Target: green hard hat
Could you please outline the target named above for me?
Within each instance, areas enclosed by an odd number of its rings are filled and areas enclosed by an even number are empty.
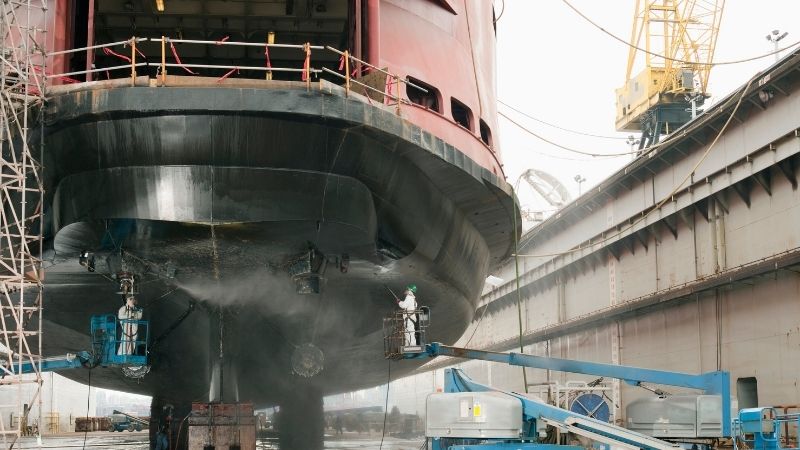
[[[417,286],[414,284],[409,284],[406,289],[410,291],[415,294],[416,294],[417,290]]]

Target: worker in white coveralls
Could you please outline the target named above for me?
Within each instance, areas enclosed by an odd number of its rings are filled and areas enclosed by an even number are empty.
[[[404,293],[404,299],[398,302],[399,307],[404,311],[404,346],[417,345],[416,332],[417,319],[416,316],[417,304],[415,295],[417,291],[416,285],[410,283],[407,287]]]
[[[136,352],[136,342],[138,334],[138,324],[131,322],[122,322],[127,320],[136,321],[141,320],[144,311],[136,305],[136,298],[130,295],[126,297],[126,302],[118,311],[118,319],[120,319],[121,330],[120,343],[118,350],[118,355],[134,355]]]

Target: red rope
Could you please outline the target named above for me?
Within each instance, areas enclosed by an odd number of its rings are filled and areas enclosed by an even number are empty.
[[[104,55],[119,57],[117,58],[119,58],[129,63],[132,63],[131,58],[116,52],[107,47],[103,48],[103,50]]]
[[[235,67],[228,72],[217,80],[217,84],[218,83],[224,80],[234,73],[235,71],[238,75],[239,73],[239,68],[237,67]]]
[[[345,70],[345,56],[341,55],[338,69],[340,72]],[[359,73],[359,69],[356,65],[351,72],[351,77],[356,77]],[[364,66],[361,70],[362,74],[364,72],[368,69],[368,66]]]
[[[230,36],[226,36],[220,40],[216,41],[216,45],[220,45],[225,42],[230,38]]]
[[[269,52],[269,47],[267,46],[265,46],[265,50],[266,66],[268,69],[272,69],[272,67]]]
[[[175,48],[174,43],[170,42],[171,51],[175,60],[176,60],[177,64],[187,72],[193,75],[197,75],[197,73],[184,66]]]
[[[365,95],[368,101],[369,105],[373,105],[372,101],[366,88],[363,88],[364,95]]]

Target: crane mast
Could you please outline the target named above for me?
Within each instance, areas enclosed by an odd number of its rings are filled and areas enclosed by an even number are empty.
[[[667,134],[692,119],[698,107],[709,97],[707,88],[725,0],[636,0],[626,72],[626,83],[616,91],[616,130],[621,131],[641,131],[640,149],[658,142],[661,134]]]

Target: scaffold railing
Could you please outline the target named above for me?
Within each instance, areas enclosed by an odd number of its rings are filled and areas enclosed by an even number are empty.
[[[109,79],[129,78],[132,86],[136,86],[141,69],[155,71],[156,86],[167,86],[169,82],[168,73],[176,71],[187,76],[202,76],[201,70],[226,71],[220,76],[216,77],[218,82],[235,77],[243,71],[264,74],[262,79],[271,80],[274,73],[284,73],[295,74],[310,88],[313,78],[326,74],[341,81],[347,96],[352,92],[397,108],[399,114],[401,105],[418,106],[400,95],[400,85],[410,86],[423,93],[429,93],[426,89],[384,68],[378,67],[354,56],[347,50],[343,51],[329,46],[320,46],[309,43],[299,44],[288,44],[264,42],[239,42],[227,40],[214,41],[210,40],[178,39],[163,36],[158,38],[134,37],[121,41],[51,52],[48,56],[61,56],[84,52],[89,54],[101,50],[106,55],[115,57],[120,63],[103,66],[99,64],[89,69],[47,74],[45,78],[70,84],[84,82],[73,77],[100,74]],[[180,46],[227,46],[263,49],[265,57],[263,65],[249,65],[188,63],[180,59]],[[298,51],[298,65],[294,67],[283,67],[272,65],[269,55],[270,49],[293,49]],[[340,60],[337,71],[315,63],[314,55],[323,54],[327,57],[334,56]],[[155,44],[160,50],[158,55],[148,54],[141,49],[143,43]],[[367,83],[362,77],[367,74],[376,74],[381,82]]]
[[[4,448],[14,448],[21,436],[39,433],[41,418],[42,296],[42,210],[43,190],[41,171],[41,132],[39,116],[42,108],[45,89],[45,20],[47,8],[46,0],[15,0],[0,2],[0,155],[0,356],[6,363],[0,369],[0,384],[10,402],[0,405],[0,434]],[[19,370],[23,363],[34,367],[34,373],[23,376]]]

